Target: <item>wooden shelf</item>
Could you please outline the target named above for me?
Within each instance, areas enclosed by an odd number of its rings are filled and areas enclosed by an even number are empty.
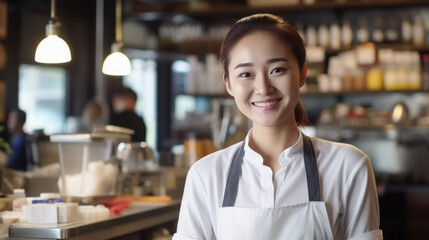
[[[376,44],[378,49],[393,49],[397,51],[410,51],[425,52],[429,52],[429,45],[425,46],[415,46],[410,44],[404,43],[383,43],[381,44]],[[210,53],[217,54],[215,55],[219,54],[220,49],[217,51],[212,50],[196,51],[171,50],[165,50],[161,49],[157,52],[162,55],[176,55],[179,57],[187,56],[188,55],[192,55],[203,56]],[[326,55],[334,55],[347,51],[355,49],[356,46],[353,46],[349,47],[345,47],[337,49],[326,49],[325,52]]]
[[[429,91],[417,90],[397,90],[393,91],[384,90],[380,91],[353,91],[333,92],[301,92],[301,96],[304,97],[319,97],[323,96],[330,97],[328,96],[336,97],[340,96],[365,95],[370,95],[391,94],[409,94],[422,93],[429,94]]]
[[[212,98],[223,98],[221,99],[228,98],[232,98],[232,96],[226,93],[224,94],[213,94],[195,93],[176,93],[173,95],[178,96],[190,96],[195,97]]]
[[[300,93],[302,97],[336,97],[347,96],[370,95],[368,96],[375,95],[402,94],[414,94],[418,93],[429,94],[429,91],[417,90],[399,90],[391,91],[383,90],[381,91],[354,91],[332,92],[302,92]],[[178,96],[190,96],[194,97],[215,98],[232,98],[231,96],[225,93],[226,94],[215,94],[193,93],[176,93],[173,95]]]
[[[425,52],[429,52],[429,45],[417,46],[413,45],[409,43],[402,43],[398,42],[400,43],[377,43],[375,44],[378,49],[393,49],[399,51],[410,51]],[[350,47],[343,48],[337,49],[327,49],[325,50],[325,54],[330,55],[338,54],[347,51],[352,50],[357,46],[352,46]]]
[[[138,1],[133,1],[129,14],[151,14],[153,18],[155,13],[165,14],[168,13],[184,14],[193,17],[212,18],[222,16],[236,16],[262,12],[281,13],[304,11],[336,10],[374,8],[382,8],[424,6],[429,6],[429,0],[369,0],[365,1],[361,0],[354,0],[352,1],[341,2],[331,1],[320,1],[314,4],[308,5],[301,4],[297,5],[289,5],[273,7],[259,7],[255,8],[241,4],[227,4],[223,3],[219,4],[207,4],[192,8],[191,8],[189,4],[165,4],[151,5]]]

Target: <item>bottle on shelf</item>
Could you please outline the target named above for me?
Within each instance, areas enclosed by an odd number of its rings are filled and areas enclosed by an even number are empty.
[[[397,20],[395,17],[391,17],[393,18],[389,18],[387,25],[385,29],[385,41],[390,43],[394,43],[399,42],[400,38],[399,28]]]
[[[333,22],[330,26],[330,48],[333,49],[339,49],[341,46],[341,31],[340,27],[337,22]]]
[[[306,42],[307,46],[316,46],[317,44],[317,31],[313,24],[312,26],[311,24],[309,25],[308,25],[305,36],[306,38]]]
[[[422,88],[421,68],[420,63],[420,56],[418,52],[413,51],[408,53],[409,55],[408,74],[408,85],[410,90],[421,90]]]
[[[383,76],[382,67],[381,69],[380,65],[374,65],[374,66],[370,68],[367,74],[366,79],[366,84],[367,90],[372,91],[381,91],[383,88]]]
[[[390,49],[386,49],[384,50],[380,50],[380,54],[384,57],[381,58],[385,59],[384,70],[384,89],[388,91],[397,90],[398,88],[396,70],[394,54],[394,51]]]
[[[354,72],[354,77],[353,90],[356,91],[365,91],[367,88],[366,82],[366,78],[365,73],[363,69],[357,68]]]
[[[427,52],[425,55],[424,53],[422,57],[423,61],[422,68],[422,72],[423,90],[428,91],[429,91],[429,55]]]
[[[326,24],[322,23],[318,28],[318,40],[319,46],[325,48],[323,49],[327,49],[329,45],[330,41],[330,33],[328,28]]]
[[[396,51],[394,55],[395,66],[396,72],[397,85],[396,90],[407,90],[409,89],[408,80],[408,69],[409,61],[407,53],[408,52]]]
[[[425,33],[426,45],[429,46],[429,12],[426,16],[425,25]]]
[[[416,46],[423,46],[425,43],[425,31],[422,18],[418,15],[417,14],[414,18],[413,31],[413,44]]]
[[[333,92],[340,92],[344,90],[344,82],[343,77],[344,79],[345,68],[343,63],[339,58],[338,56],[331,56],[329,59],[328,67],[327,71],[329,84],[329,90]]]
[[[352,28],[349,21],[348,20],[344,20],[341,30],[341,41],[343,46],[345,47],[349,47],[352,45],[353,39],[353,33]]]
[[[380,17],[376,17],[374,21],[374,26],[372,30],[372,41],[375,43],[381,43],[385,40],[384,39],[383,22],[381,18]]]
[[[305,43],[305,34],[304,27],[302,22],[299,22],[295,24],[296,28],[296,29],[299,34],[304,41]]]
[[[369,33],[367,21],[365,18],[361,17],[359,21],[359,26],[357,30],[357,42],[360,44],[365,43],[369,41]]]
[[[412,39],[412,27],[411,22],[408,15],[403,17],[401,25],[401,38],[404,43],[410,43]]]

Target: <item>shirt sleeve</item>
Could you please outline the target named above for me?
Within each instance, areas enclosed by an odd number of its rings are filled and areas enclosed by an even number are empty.
[[[186,240],[203,239],[207,240],[215,238],[212,221],[210,216],[209,201],[205,186],[194,164],[188,172],[181,204],[177,230],[173,237],[173,240]]]
[[[373,170],[368,156],[364,156],[353,169],[347,182],[345,194],[343,197],[345,205],[344,220],[344,229],[345,239],[351,239],[355,240],[360,239],[382,239],[382,232],[379,230],[380,220],[378,198]]]

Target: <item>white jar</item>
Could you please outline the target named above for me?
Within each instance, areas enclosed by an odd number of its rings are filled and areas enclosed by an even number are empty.
[[[14,189],[13,194],[13,211],[20,212],[22,212],[22,208],[23,206],[28,204],[27,200],[25,196],[25,190],[23,189]]]

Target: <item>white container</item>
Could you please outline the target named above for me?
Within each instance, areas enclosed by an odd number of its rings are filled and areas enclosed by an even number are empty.
[[[13,194],[13,211],[17,212],[21,212],[23,206],[27,205],[27,200],[25,196],[25,190],[23,189],[14,189]]]
[[[26,218],[28,223],[49,224],[54,224],[58,223],[58,209],[56,205],[52,204],[39,203],[37,204],[27,205],[25,208]]]
[[[116,192],[116,183],[118,172],[118,161],[115,156],[115,152],[118,144],[123,141],[130,141],[130,135],[122,133],[92,133],[90,134],[69,134],[51,135],[50,140],[58,143],[61,174],[58,183],[59,190],[62,197],[83,198],[99,197],[114,196]]]
[[[79,207],[77,203],[55,203],[56,207],[57,205],[58,217],[58,222],[61,223],[66,223],[74,221],[79,219],[80,217],[79,211],[78,209]]]
[[[9,211],[5,211],[0,213],[3,225],[10,226],[11,224],[21,222],[21,221],[23,218],[23,213],[21,212]]]

